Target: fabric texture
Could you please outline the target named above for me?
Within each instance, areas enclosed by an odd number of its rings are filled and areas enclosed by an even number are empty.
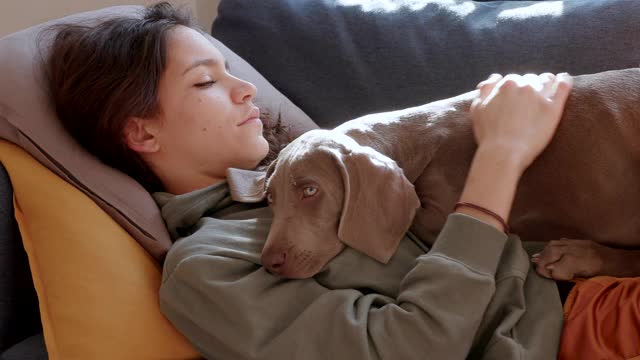
[[[588,279],[578,279],[564,304],[565,320],[566,325],[563,330],[559,359],[564,360],[578,359],[585,360],[610,359],[640,359],[640,344],[638,340],[640,332],[640,278],[617,278],[606,276],[600,276]]]
[[[86,194],[108,213],[125,229],[151,254],[157,259],[162,259],[171,244],[160,214],[149,193],[131,178],[103,164],[80,147],[63,128],[57,119],[47,96],[40,60],[46,56],[46,49],[52,33],[40,36],[40,31],[53,24],[76,22],[91,23],[114,16],[140,16],[141,6],[117,6],[67,17],[43,24],[0,38],[0,128],[0,137],[19,145],[59,176],[74,185]],[[217,41],[210,39],[228,60],[232,73],[255,84],[259,90],[255,103],[265,111],[275,116],[279,114],[283,124],[290,126],[292,134],[298,134],[315,126],[307,116],[274,88],[248,64]]]
[[[189,359],[200,357],[190,344],[159,311],[158,297],[161,275],[160,266],[137,242],[88,197],[47,169],[22,149],[5,141],[0,141],[0,160],[5,166],[13,184],[15,199],[15,211],[38,297],[46,345],[50,359]]]
[[[226,182],[179,196],[164,193],[154,194],[171,233],[178,238],[166,257],[160,294],[161,310],[205,357],[225,359],[447,359],[552,359],[556,357],[562,322],[562,309],[554,282],[541,278],[531,269],[529,259],[517,237],[510,238],[490,225],[461,214],[451,215],[431,252],[410,232],[401,242],[398,250],[386,266],[350,247],[341,252],[314,279],[286,280],[270,274],[260,265],[260,254],[271,224],[271,211],[264,203],[248,204],[233,202]]]
[[[41,332],[29,337],[14,345],[4,352],[0,354],[0,360],[48,360],[49,358],[45,344],[43,335]]]
[[[484,2],[427,0],[401,1],[301,0],[222,0],[212,30],[213,35],[250,63],[322,127],[331,128],[345,121],[367,114],[406,108],[457,95],[469,91],[492,73],[567,72],[576,75],[640,66],[640,2],[625,0],[503,1]]]
[[[37,298],[31,277],[27,257],[23,247],[17,224],[14,217],[13,204],[13,192],[9,178],[4,168],[0,162],[0,354],[15,344],[33,335],[42,331],[39,314]]]

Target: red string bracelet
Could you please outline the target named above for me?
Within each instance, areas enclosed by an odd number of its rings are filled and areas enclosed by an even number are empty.
[[[499,215],[492,211],[481,206],[470,203],[464,202],[457,202],[454,207],[454,212],[460,207],[468,207],[477,210],[486,214],[492,217],[500,223],[503,227],[505,234],[509,234],[510,230],[505,220]]]

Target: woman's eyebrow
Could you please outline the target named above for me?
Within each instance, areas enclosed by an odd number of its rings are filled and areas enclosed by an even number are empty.
[[[182,74],[183,75],[184,75],[191,70],[199,66],[214,66],[218,64],[218,60],[212,58],[208,58],[206,59],[201,59],[196,61],[186,68]],[[229,65],[227,60],[224,61],[225,69],[229,71]]]

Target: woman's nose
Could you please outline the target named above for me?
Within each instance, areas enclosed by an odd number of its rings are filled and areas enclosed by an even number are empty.
[[[252,83],[239,79],[237,79],[239,82],[235,88],[233,93],[234,101],[238,103],[245,103],[252,100],[255,96],[257,92],[257,88]]]

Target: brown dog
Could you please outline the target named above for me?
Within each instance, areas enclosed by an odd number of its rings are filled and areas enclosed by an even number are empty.
[[[433,241],[460,196],[476,146],[468,111],[472,100],[477,95],[475,91],[456,97],[405,110],[370,115],[350,121],[332,130],[315,130],[304,134],[287,146],[266,172],[267,195],[274,213],[273,223],[262,256],[263,264],[271,271],[284,277],[301,278],[313,276],[347,245],[385,263],[389,260],[406,231],[410,229],[427,243]],[[575,77],[574,86],[558,129],[551,143],[522,176],[508,224],[523,240],[545,241],[563,238],[590,239],[609,246],[627,248],[640,244],[640,69],[629,69]]]

